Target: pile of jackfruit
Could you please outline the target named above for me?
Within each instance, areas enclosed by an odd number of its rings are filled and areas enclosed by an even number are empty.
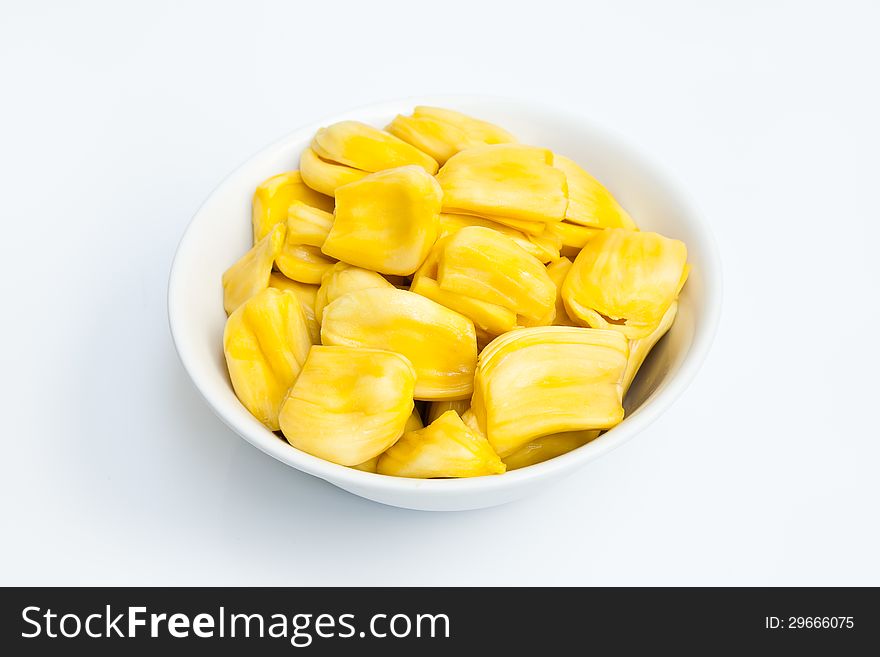
[[[397,116],[384,130],[349,120],[320,129],[301,157],[298,170],[275,175],[258,186],[253,199],[253,247],[223,274],[224,308],[229,315],[224,332],[224,350],[233,389],[244,406],[271,431],[279,432],[296,448],[335,463],[385,475],[422,478],[487,476],[539,463],[584,445],[624,419],[623,399],[643,360],[675,320],[678,297],[688,275],[687,252],[683,242],[641,230],[602,184],[572,160],[544,148],[519,144],[508,132],[492,124],[448,109],[417,107],[410,116]]]

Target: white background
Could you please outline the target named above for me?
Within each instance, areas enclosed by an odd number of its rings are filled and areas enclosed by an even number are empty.
[[[2,405],[0,584],[880,584],[878,369],[880,118],[878,14],[876,2],[733,2],[379,2],[83,3],[3,2],[0,17],[0,182],[2,209],[0,244],[0,398]],[[714,348],[695,383],[670,411],[644,434],[538,497],[482,512],[431,514],[387,508],[362,500],[271,460],[226,429],[200,399],[175,356],[166,322],[166,281],[174,249],[191,215],[219,181],[251,153],[304,123],[372,101],[412,95],[473,92],[539,99],[571,109],[628,137],[688,189],[713,226],[725,265],[724,317]]]

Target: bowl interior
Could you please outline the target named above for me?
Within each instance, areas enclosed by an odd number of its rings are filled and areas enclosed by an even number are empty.
[[[519,101],[477,98],[425,98],[370,106],[306,126],[262,151],[234,172],[215,191],[192,220],[176,255],[169,288],[169,314],[174,340],[183,363],[203,396],[223,421],[256,446],[286,463],[363,494],[362,488],[409,487],[410,491],[513,485],[519,480],[550,475],[553,470],[569,469],[615,446],[643,427],[661,408],[655,408],[652,417],[640,419],[675,381],[683,388],[697,367],[710,343],[718,313],[718,265],[713,242],[705,227],[657,170],[612,136],[587,124],[579,117]],[[222,306],[221,273],[251,247],[250,209],[253,190],[262,180],[277,173],[298,168],[299,155],[318,127],[349,117],[382,127],[397,113],[408,113],[415,104],[444,105],[497,123],[515,134],[521,142],[548,147],[575,160],[605,184],[634,217],[641,228],[683,240],[688,246],[692,271],[681,296],[678,316],[670,332],[655,348],[641,370],[626,400],[627,419],[592,443],[559,458],[498,477],[486,477],[469,480],[416,481],[375,475],[337,466],[294,449],[255,420],[236,399],[229,382],[222,351],[222,333],[226,317]],[[668,395],[667,405],[680,389]]]

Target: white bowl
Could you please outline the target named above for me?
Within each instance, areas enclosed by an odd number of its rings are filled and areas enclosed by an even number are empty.
[[[518,100],[475,97],[444,97],[410,99],[373,105],[328,118],[303,127],[255,155],[220,184],[192,219],[179,245],[171,271],[168,298],[170,327],[181,361],[208,404],[229,427],[260,450],[301,471],[312,474],[357,495],[389,505],[421,510],[466,510],[497,505],[523,497],[566,476],[641,432],[684,391],[703,361],[712,342],[720,313],[721,278],[719,257],[709,229],[680,192],[658,170],[617,139],[577,115]],[[667,336],[656,346],[627,397],[627,418],[619,425],[583,447],[549,461],[498,476],[445,480],[417,480],[372,474],[334,464],[295,449],[252,417],[235,397],[228,378],[222,350],[222,333],[226,317],[222,305],[221,274],[251,246],[250,208],[254,187],[270,175],[297,168],[300,154],[318,128],[344,119],[355,119],[382,127],[397,113],[408,113],[417,103],[449,107],[500,124],[526,143],[548,147],[577,161],[609,187],[642,227],[686,242],[692,270],[681,297],[677,320]]]

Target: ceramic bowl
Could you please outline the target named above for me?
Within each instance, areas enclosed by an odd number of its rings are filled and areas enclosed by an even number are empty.
[[[688,386],[709,350],[720,314],[722,269],[708,224],[688,201],[685,193],[634,149],[580,115],[520,100],[474,97],[430,97],[377,104],[329,117],[297,130],[253,156],[220,184],[192,219],[180,243],[171,270],[168,297],[169,319],[173,338],[181,361],[210,408],[236,433],[262,451],[296,469],[321,478],[356,495],[385,504],[419,510],[467,510],[501,504],[531,494],[567,476],[646,429]],[[298,168],[299,155],[319,127],[350,118],[383,127],[398,113],[408,113],[418,104],[448,107],[500,124],[524,143],[545,146],[578,162],[606,185],[642,227],[686,242],[692,269],[680,300],[679,314],[670,332],[659,342],[641,370],[626,400],[627,418],[616,427],[582,447],[552,460],[501,475],[466,479],[422,480],[383,476],[340,466],[297,450],[259,423],[236,399],[228,377],[222,350],[222,334],[225,321],[220,280],[223,272],[251,247],[251,198],[256,185],[273,174]]]

